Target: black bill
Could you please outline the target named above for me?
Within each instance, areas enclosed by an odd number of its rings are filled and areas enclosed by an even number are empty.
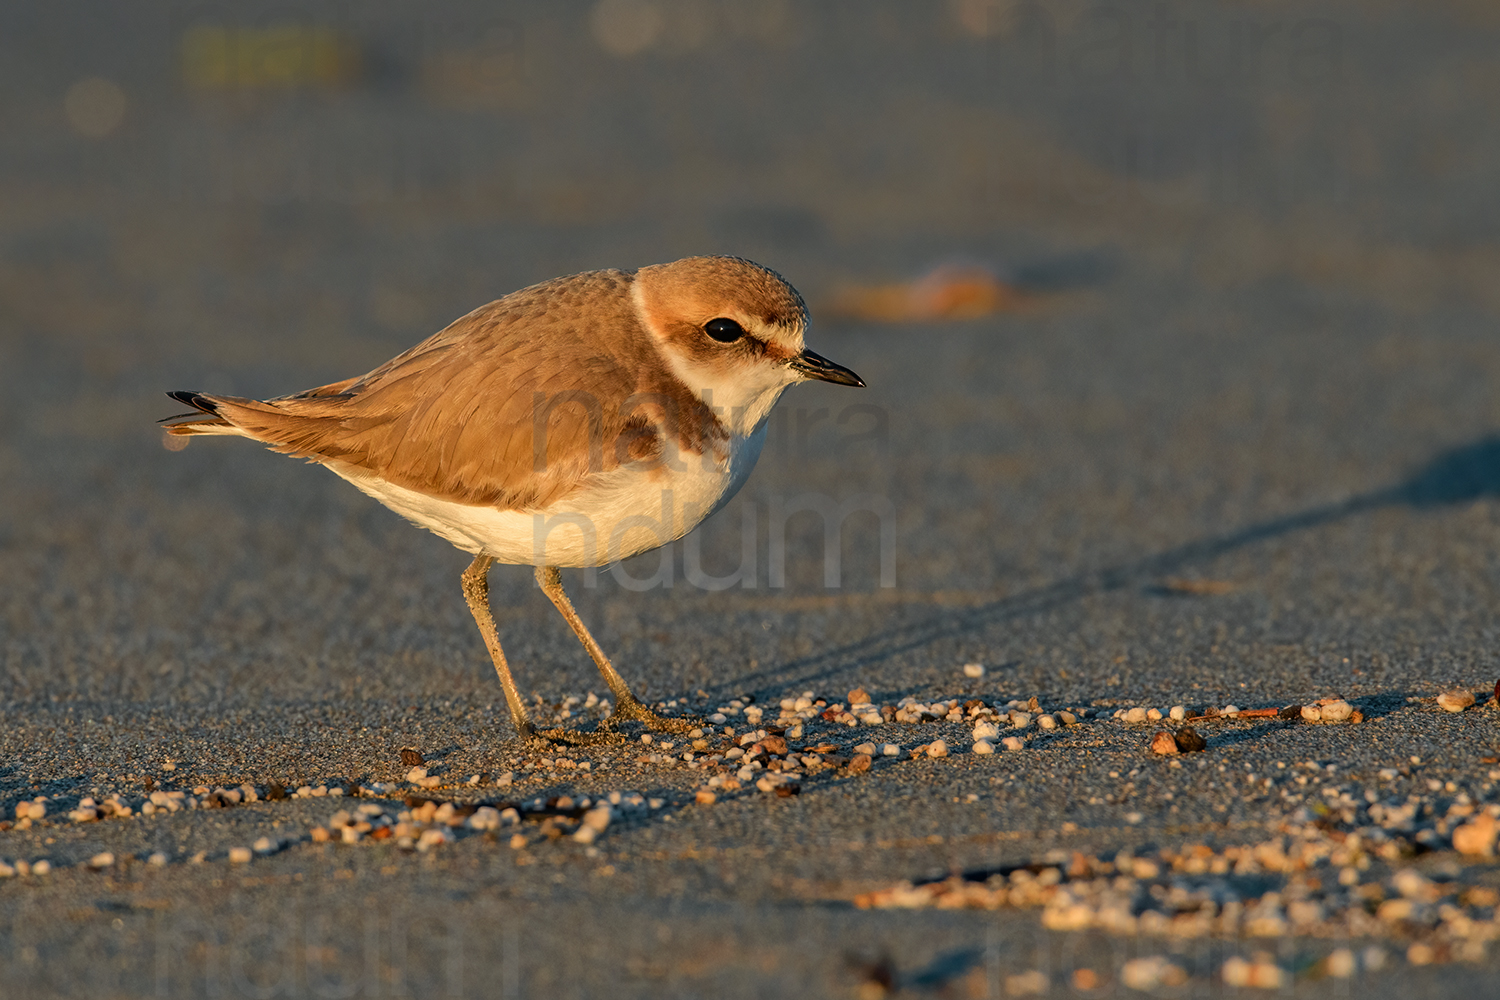
[[[809,378],[840,384],[861,387],[865,386],[863,380],[851,370],[832,362],[810,350],[804,349],[800,355],[787,362],[790,367]]]

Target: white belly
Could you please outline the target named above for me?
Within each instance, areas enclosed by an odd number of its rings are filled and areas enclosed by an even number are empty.
[[[656,548],[683,536],[726,503],[745,482],[759,457],[766,431],[764,423],[747,437],[732,439],[729,460],[707,466],[699,456],[682,455],[684,468],[644,471],[621,469],[589,477],[580,487],[544,510],[509,510],[456,503],[391,484],[345,463],[326,462],[329,469],[410,521],[439,535],[466,552],[488,555],[501,563],[574,567],[601,566]]]

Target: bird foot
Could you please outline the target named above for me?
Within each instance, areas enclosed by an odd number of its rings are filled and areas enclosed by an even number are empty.
[[[622,743],[627,740],[623,734],[612,732],[602,725],[598,731],[591,733],[576,732],[560,728],[546,730],[534,731],[526,738],[527,744],[536,749],[548,749],[559,746],[583,747]]]
[[[617,723],[630,721],[641,722],[649,731],[673,734],[684,734],[703,725],[703,720],[691,716],[679,717],[665,717],[656,714],[634,699],[619,702],[609,717],[600,724],[600,728],[611,728]]]

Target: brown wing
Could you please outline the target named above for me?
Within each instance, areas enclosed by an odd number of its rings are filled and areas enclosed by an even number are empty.
[[[281,453],[356,466],[395,484],[458,502],[518,509],[542,508],[577,487],[587,476],[660,455],[668,441],[697,453],[723,440],[723,426],[666,367],[634,312],[628,272],[600,271],[559,279],[516,292],[473,312],[363,377],[267,401],[198,395],[217,417]],[[579,383],[606,388],[594,392],[578,391]]]

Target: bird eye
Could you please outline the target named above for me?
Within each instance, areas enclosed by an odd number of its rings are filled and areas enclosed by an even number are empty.
[[[731,343],[741,338],[746,332],[740,324],[730,318],[715,318],[704,325],[705,332],[713,339],[722,343]]]

